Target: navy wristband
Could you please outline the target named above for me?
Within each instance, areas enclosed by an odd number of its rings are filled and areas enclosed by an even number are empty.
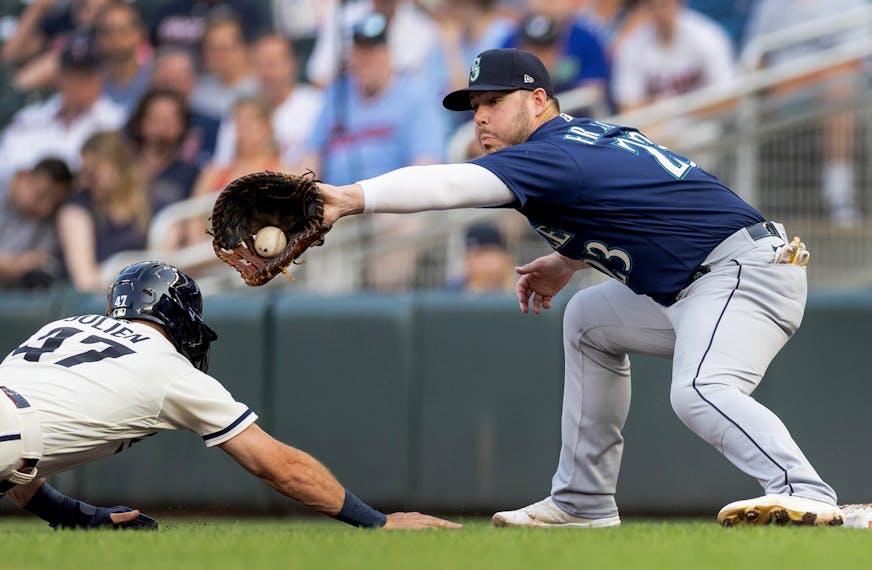
[[[345,498],[340,512],[336,515],[333,518],[354,526],[367,528],[382,527],[386,524],[387,520],[386,516],[363,502],[347,489],[345,489]]]

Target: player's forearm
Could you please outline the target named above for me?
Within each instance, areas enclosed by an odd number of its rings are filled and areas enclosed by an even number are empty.
[[[273,456],[275,462],[259,475],[262,480],[279,492],[295,500],[312,509],[329,516],[334,516],[340,511],[344,496],[344,488],[322,464],[306,453],[279,443],[283,448],[279,454]]]
[[[515,200],[514,194],[497,176],[485,168],[473,163],[414,166],[398,169],[380,176],[358,182],[363,192],[363,212],[368,213],[408,213],[412,212],[507,205]]]
[[[342,486],[324,466],[309,454],[290,447],[293,458],[284,471],[284,477],[266,481],[278,491],[296,500],[314,510],[354,526],[367,527],[383,527],[387,521],[387,517],[360,500],[350,491]]]
[[[359,500],[339,483],[326,467],[309,454],[278,441],[270,436],[256,425],[252,424],[237,436],[221,444],[222,448],[247,470],[280,493],[299,502],[312,509],[352,525],[364,527],[383,527],[387,518]]]
[[[325,223],[330,224],[343,217],[363,213],[407,213],[423,211],[506,205],[514,201],[515,196],[497,176],[485,168],[472,164],[442,164],[406,167],[354,184],[343,186],[319,185],[325,198],[324,215]]]
[[[286,445],[282,460],[283,465],[270,476],[262,477],[268,484],[278,491],[312,509],[351,525],[365,527],[381,527],[385,525],[387,518],[361,501],[337,481],[324,465],[308,454]]]

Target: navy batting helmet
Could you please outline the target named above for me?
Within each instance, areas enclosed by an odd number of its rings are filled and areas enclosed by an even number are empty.
[[[157,261],[147,261],[128,266],[120,272],[110,288],[107,303],[107,315],[113,318],[150,321],[161,326],[181,354],[190,360],[193,365],[205,373],[207,369],[210,343],[217,339],[217,335],[202,319],[202,296],[198,286],[194,280],[176,267]]]

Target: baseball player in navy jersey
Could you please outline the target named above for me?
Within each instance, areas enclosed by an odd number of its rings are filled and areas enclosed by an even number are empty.
[[[635,129],[561,114],[544,64],[527,52],[501,49],[482,52],[472,64],[468,87],[446,95],[442,105],[453,111],[474,110],[477,139],[487,154],[468,163],[409,167],[346,186],[324,185],[327,223],[348,215],[373,212],[397,213],[469,207],[509,207],[520,211],[555,251],[516,269],[519,275],[516,290],[522,313],[551,308],[552,299],[579,269],[593,268],[613,278],[575,293],[564,310],[565,381],[561,453],[548,498],[518,510],[495,513],[492,521],[498,526],[608,527],[621,524],[614,496],[623,446],[622,431],[630,404],[629,352],[672,358],[671,404],[676,414],[692,430],[763,487],[765,496],[728,504],[717,516],[724,526],[771,522],[822,525],[844,523],[833,489],[823,481],[775,415],[751,397],[771,360],[798,328],[805,307],[807,250],[797,240],[789,243],[783,227],[763,216],[693,162],[652,141]]]
[[[244,468],[278,491],[310,508],[356,526],[394,528],[459,527],[454,523],[418,513],[381,514],[343,488],[322,464],[308,454],[275,440],[255,424],[257,416],[207,373],[210,344],[218,337],[201,318],[202,300],[197,284],[177,268],[158,262],[144,262],[124,268],[111,287],[106,315],[77,315],[46,324],[0,362],[0,493],[56,527],[72,528],[117,525],[125,528],[150,529],[158,527],[157,521],[129,507],[98,507],[64,496],[41,478],[126,450],[136,442],[164,430],[188,430],[199,434],[207,447],[219,446]]]

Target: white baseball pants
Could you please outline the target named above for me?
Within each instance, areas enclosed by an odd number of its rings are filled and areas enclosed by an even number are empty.
[[[42,457],[43,447],[41,425],[36,411],[17,393],[11,392],[16,400],[6,394],[5,388],[0,388],[0,495],[12,484],[27,484],[36,476],[36,470],[18,471],[25,460],[38,460]]]

